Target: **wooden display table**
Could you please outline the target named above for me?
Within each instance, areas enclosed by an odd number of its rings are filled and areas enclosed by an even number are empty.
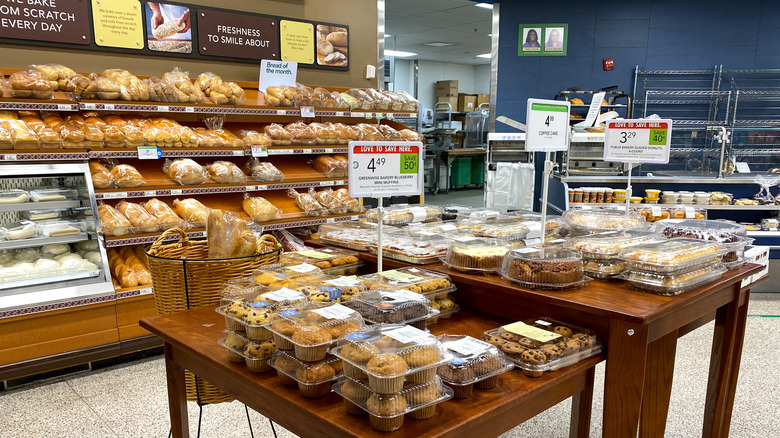
[[[378,432],[371,428],[367,416],[355,416],[345,413],[341,397],[334,393],[320,399],[308,399],[301,396],[296,388],[279,384],[275,371],[258,374],[248,371],[244,364],[231,363],[228,359],[226,349],[217,343],[225,327],[224,318],[210,306],[141,320],[140,325],[164,340],[169,402],[173,437],[188,437],[187,408],[183,368],[187,369],[296,434],[308,437],[332,437],[337,436],[368,437],[406,436],[410,437],[475,436],[481,437],[498,435],[566,399],[573,396],[570,436],[588,438],[595,365],[603,359],[598,355],[562,369],[546,373],[541,378],[529,378],[517,370],[502,374],[496,388],[488,390],[475,389],[471,398],[441,402],[435,417],[427,420],[406,419],[402,428],[392,433]],[[449,319],[441,319],[429,328],[434,333],[466,334],[477,337],[485,330],[505,324],[506,320],[497,317],[461,311]]]
[[[666,297],[628,289],[623,282],[609,282],[593,281],[583,288],[560,292],[524,289],[499,276],[472,275],[456,271],[439,263],[417,267],[447,273],[458,287],[455,299],[463,307],[515,320],[544,315],[594,330],[606,348],[606,370],[604,394],[603,437],[636,437],[638,429],[641,437],[663,437],[672,385],[677,338],[715,319],[715,330],[711,349],[709,375],[704,416],[703,437],[724,437],[728,435],[741,356],[750,290],[741,288],[741,280],[761,270],[760,265],[748,264],[729,270],[717,280],[675,297]],[[385,269],[410,265],[405,263],[384,259]],[[360,257],[367,262],[376,263],[376,256],[361,252]]]

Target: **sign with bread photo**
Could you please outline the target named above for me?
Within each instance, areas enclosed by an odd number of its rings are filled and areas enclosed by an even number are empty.
[[[349,38],[348,28],[338,25],[318,24],[316,28],[317,65],[337,67],[348,67],[349,42]]]

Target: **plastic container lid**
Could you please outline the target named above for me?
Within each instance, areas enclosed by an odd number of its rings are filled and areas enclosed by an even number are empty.
[[[587,235],[570,239],[567,245],[569,249],[581,251],[584,258],[591,259],[611,259],[616,258],[621,251],[626,248],[634,245],[662,240],[664,237],[652,232],[633,230],[601,233]]]
[[[252,341],[242,334],[231,330],[224,330],[222,338],[217,342],[221,345],[225,347],[230,351],[245,358],[250,360],[267,359],[271,357],[276,349],[272,340],[260,341]]]
[[[361,251],[368,251],[370,243],[376,245],[377,233],[377,224],[358,221],[348,221],[329,224],[325,224],[321,225],[318,231],[318,235],[323,242],[330,244],[344,247]]]
[[[309,362],[299,360],[290,353],[282,350],[276,350],[269,361],[270,366],[297,382],[300,390],[304,396],[317,397],[325,396],[331,390],[323,391],[317,390],[316,386],[335,381],[341,374],[340,359],[333,357],[327,357],[321,361]]]
[[[29,191],[30,200],[34,202],[62,201],[70,199],[78,199],[78,194],[77,190],[73,189],[45,188],[43,189],[37,189]]]
[[[417,223],[411,224],[407,227],[403,229],[411,238],[427,238],[433,235],[453,236],[462,233],[461,229],[458,223],[459,222],[451,221],[449,222],[439,222]]]
[[[272,332],[296,346],[311,347],[330,345],[333,341],[346,334],[363,329],[365,325],[362,316],[355,310],[337,303],[310,303],[302,307],[285,309],[278,312],[274,323],[268,323],[266,327]],[[326,340],[307,342],[298,341],[296,336],[297,330],[289,335],[278,330],[274,324],[281,320],[288,321],[298,328],[311,327],[320,327],[330,335]]]
[[[26,190],[14,189],[3,189],[0,193],[0,203],[24,203],[29,201],[29,194]]]
[[[594,233],[617,230],[638,229],[642,229],[647,226],[642,216],[636,213],[626,213],[621,211],[609,210],[568,210],[563,213],[563,221],[575,230],[581,232]]]
[[[519,367],[527,374],[536,377],[540,376],[544,371],[550,371],[573,364],[581,360],[595,355],[601,352],[602,347],[593,331],[545,317],[541,317],[517,322],[484,332],[483,340],[497,346]]]
[[[419,236],[414,238],[400,234],[389,234],[384,236],[383,241],[383,252],[387,257],[409,262],[409,263],[422,264],[435,262],[442,255],[446,252],[449,241],[446,237],[438,235],[432,235],[423,237]],[[376,242],[371,248],[372,253],[377,253]]]
[[[451,352],[454,357],[449,363],[442,366],[438,369],[438,374],[443,381],[449,385],[460,386],[468,385],[497,375],[510,370],[514,367],[514,363],[495,346],[469,336],[444,334],[437,337],[445,350]]]
[[[625,271],[625,263],[619,259],[583,259],[583,270],[590,277],[602,280],[609,280],[616,277]]]
[[[675,238],[663,241],[639,245],[623,250],[619,255],[620,259],[624,260],[629,268],[633,270],[671,275],[692,270],[696,268],[721,262],[721,257],[724,251],[718,244],[701,240],[682,238]]]
[[[504,217],[506,211],[495,209],[480,208],[476,209],[472,209],[457,213],[457,220],[463,220],[481,223],[496,221]]]
[[[423,295],[403,289],[385,290],[370,290],[360,294],[343,304],[360,313],[366,321],[376,324],[388,323],[393,324],[410,324],[423,322],[429,318],[438,314],[438,311],[432,308],[428,299]]]
[[[746,226],[738,224],[720,221],[708,220],[694,220],[669,219],[655,222],[650,230],[652,231],[663,234],[670,238],[677,237],[682,237],[700,239],[721,242],[735,241],[737,236],[746,237],[747,235]]]
[[[319,248],[317,249],[307,249],[303,251],[299,251],[287,252],[281,255],[280,262],[285,262],[285,260],[308,263],[324,270],[334,267],[348,265],[357,264],[361,261],[357,258],[358,252],[332,248]]]
[[[426,222],[439,219],[442,214],[441,207],[433,205],[420,204],[418,205],[395,205],[384,208],[383,219],[383,223],[389,225],[397,225],[418,222]],[[371,209],[366,212],[366,218],[372,222],[377,222],[378,218],[378,209]]]
[[[469,272],[495,272],[501,269],[505,254],[512,248],[509,242],[499,239],[482,238],[472,237],[461,237],[450,240],[446,255],[442,259],[443,262],[452,268]]]
[[[530,234],[531,230],[527,224],[513,220],[499,220],[492,223],[471,226],[470,234],[476,237],[495,238],[510,241],[515,241],[524,239]],[[540,228],[536,237],[540,236]]]
[[[257,284],[268,286],[284,286],[293,283],[308,283],[320,281],[324,274],[320,269],[313,265],[304,263],[295,265],[278,264],[266,266],[262,269],[255,270],[253,274],[254,280]]]
[[[412,267],[406,267],[397,269],[385,271],[381,273],[367,274],[357,278],[369,289],[375,289],[379,288],[390,289],[400,288],[425,295],[437,295],[454,291],[455,287],[448,275],[424,269]]]
[[[38,234],[45,237],[55,237],[77,235],[86,231],[87,227],[85,221],[71,220],[69,221],[47,221],[38,223]]]
[[[533,288],[543,288],[560,289],[580,286],[587,280],[583,274],[582,256],[579,252],[557,247],[530,247],[517,249],[510,251],[505,258],[501,273],[506,278],[523,286]]]
[[[677,275],[665,275],[654,273],[641,272],[633,271],[622,274],[620,278],[625,279],[629,288],[667,296],[674,296],[714,280],[727,270],[720,263]]]
[[[453,390],[442,383],[441,379],[436,378],[432,381],[408,386],[404,388],[399,392],[391,394],[381,394],[374,391],[363,382],[347,377],[341,377],[333,386],[332,390],[373,416],[381,418],[395,418],[453,398]],[[345,385],[350,385],[350,389],[345,391]],[[379,409],[372,409],[372,407],[379,407]]]

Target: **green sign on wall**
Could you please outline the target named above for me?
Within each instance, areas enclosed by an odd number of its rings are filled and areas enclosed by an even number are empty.
[[[533,23],[529,24],[519,24],[518,56],[566,56],[567,52],[568,28],[568,23]]]

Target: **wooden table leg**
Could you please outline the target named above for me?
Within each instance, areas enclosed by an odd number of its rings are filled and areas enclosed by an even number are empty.
[[[744,335],[744,325],[746,320],[747,304],[741,307],[738,304],[738,296],[733,301],[717,310],[710,365],[704,416],[703,437],[728,437],[728,432],[732,406],[736,388],[736,382],[741,353],[742,342]],[[735,296],[739,293],[737,289]]]
[[[590,367],[586,373],[586,381],[585,388],[580,392],[576,394],[572,397],[571,417],[570,426],[570,438],[589,438],[590,432],[590,424],[592,409],[593,390],[595,374],[595,367]]]
[[[666,424],[672,387],[678,333],[676,330],[651,343],[648,347],[646,371],[639,434],[640,438],[647,438],[656,437],[663,438]]]
[[[172,353],[173,347],[168,343],[164,343],[165,363],[167,379],[169,409],[171,424],[172,438],[189,438],[189,433],[186,392],[185,373],[181,366],[174,361],[172,357]]]
[[[603,430],[603,437],[632,437],[637,435],[645,376],[645,370],[649,336],[648,326],[644,325],[637,325],[618,320],[610,320],[609,337],[607,349],[604,397]]]

